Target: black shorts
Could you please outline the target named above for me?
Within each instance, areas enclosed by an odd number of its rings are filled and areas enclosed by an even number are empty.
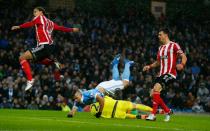
[[[177,80],[169,74],[165,74],[161,76],[156,78],[155,81],[155,83],[159,83],[162,87],[164,89],[171,83],[175,82]]]
[[[50,55],[52,55],[55,49],[55,46],[54,45],[44,44],[42,45],[40,45],[36,47],[29,50],[31,53],[33,57],[33,61],[36,61],[34,62],[38,61],[42,60],[42,59],[50,57]]]

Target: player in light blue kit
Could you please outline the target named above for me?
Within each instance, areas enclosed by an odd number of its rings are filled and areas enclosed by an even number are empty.
[[[99,102],[100,108],[99,107],[99,112],[94,115],[98,118],[99,118],[103,109],[104,105],[104,94],[107,93],[113,95],[114,95],[116,90],[118,89],[122,90],[128,86],[129,85],[130,71],[130,66],[135,62],[125,59],[124,58],[124,63],[125,65],[124,70],[121,77],[120,76],[118,68],[119,61],[120,59],[120,55],[118,54],[114,59],[112,62],[112,80],[106,81],[99,83],[95,89],[93,89],[85,91],[77,90],[75,94],[74,95],[74,105],[72,109],[68,114],[68,117],[73,117],[75,114],[77,110],[78,105],[80,104],[89,105],[96,102]]]
[[[98,89],[96,88],[94,89],[93,89],[85,91],[77,90],[74,96],[74,104],[72,110],[68,113],[68,117],[73,117],[75,114],[78,108],[78,106],[85,105],[89,105],[93,103],[98,102],[100,106],[100,107],[99,111],[103,112],[102,111],[104,104],[104,93]],[[96,114],[96,117],[100,117],[101,114],[99,113],[100,114]]]

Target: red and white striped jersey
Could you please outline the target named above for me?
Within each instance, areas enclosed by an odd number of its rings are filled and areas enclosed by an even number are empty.
[[[157,56],[157,59],[160,63],[160,69],[159,76],[161,76],[165,74],[169,74],[173,77],[176,78],[177,73],[176,70],[176,64],[178,55],[182,54],[183,52],[179,45],[177,43],[170,41],[170,42],[164,45],[161,45],[159,48]]]
[[[20,28],[28,28],[34,26],[35,26],[36,32],[36,37],[38,45],[37,46],[44,44],[53,44],[52,34],[53,30],[59,30],[65,32],[71,32],[74,30],[71,28],[67,28],[62,26],[58,26],[58,25],[47,18],[43,15],[41,15],[36,17],[32,20],[32,21],[24,23],[25,24],[20,25]]]

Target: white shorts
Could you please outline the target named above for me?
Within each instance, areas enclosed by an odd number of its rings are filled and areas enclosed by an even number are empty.
[[[116,90],[117,89],[123,90],[124,88],[123,81],[121,80],[112,80],[108,81],[105,81],[98,84],[96,88],[102,87],[103,88],[107,91],[114,93]]]

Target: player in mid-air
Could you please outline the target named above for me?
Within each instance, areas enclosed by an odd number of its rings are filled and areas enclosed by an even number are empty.
[[[19,57],[19,61],[23,70],[26,75],[28,82],[27,80],[27,85],[25,89],[26,90],[30,89],[33,86],[34,80],[31,73],[31,69],[30,67],[29,60],[34,60],[32,61],[38,62],[42,64],[49,65],[54,63],[58,65],[58,63],[56,63],[56,61],[49,59],[50,55],[53,54],[55,46],[54,48],[54,45],[52,35],[53,30],[57,30],[65,32],[77,32],[80,30],[77,28],[69,28],[61,26],[58,25],[46,17],[46,13],[44,8],[40,7],[36,7],[35,9],[34,7],[33,13],[34,17],[32,21],[28,22],[25,23],[18,26],[12,26],[11,30],[15,30],[23,28],[35,27],[36,33],[37,47],[32,49],[28,50]]]
[[[113,95],[115,94],[115,90],[119,89],[121,90],[125,88],[129,85],[130,71],[130,69],[131,65],[135,62],[125,59],[124,60],[124,65],[125,63],[123,74],[122,72],[122,77],[120,77],[118,67],[119,62],[120,58],[120,55],[117,55],[112,62],[112,77],[113,79],[109,81],[106,81],[99,83],[95,89],[84,91],[77,90],[75,94],[74,95],[74,101],[75,99],[74,105],[72,109],[68,114],[68,117],[73,117],[75,114],[77,110],[78,105],[81,104],[89,105],[96,102],[99,102],[100,107],[99,111],[96,115],[97,119],[101,114],[103,109],[104,103],[104,98],[103,100],[104,94],[109,93],[107,94],[111,93]]]
[[[152,121],[156,120],[156,114],[158,106],[159,106],[163,109],[166,114],[166,116],[164,120],[166,122],[170,120],[170,115],[172,112],[166,105],[163,100],[160,96],[161,90],[165,88],[167,85],[175,80],[177,75],[176,69],[179,70],[183,70],[186,64],[187,58],[178,44],[174,42],[170,41],[169,36],[169,30],[166,28],[161,28],[159,31],[158,36],[160,44],[161,44],[158,51],[157,56],[157,60],[153,63],[144,67],[142,71],[146,71],[156,67],[160,66],[160,69],[159,76],[156,78],[154,86],[151,92],[152,99],[153,105],[153,110],[149,116],[148,115],[147,120],[152,120]],[[177,59],[180,58],[181,58],[181,63],[177,63]]]
[[[136,110],[146,112],[151,112],[152,110],[152,108],[148,106],[141,104],[136,104],[129,101],[119,100],[114,100],[113,98],[106,96],[104,98],[104,106],[102,112],[101,117],[106,118],[118,118],[123,119],[127,118],[134,119],[145,119],[147,115],[146,114],[142,115],[139,114],[135,115],[130,113],[131,110]],[[96,115],[98,112],[100,108],[99,104],[98,103],[90,104],[91,114]]]

